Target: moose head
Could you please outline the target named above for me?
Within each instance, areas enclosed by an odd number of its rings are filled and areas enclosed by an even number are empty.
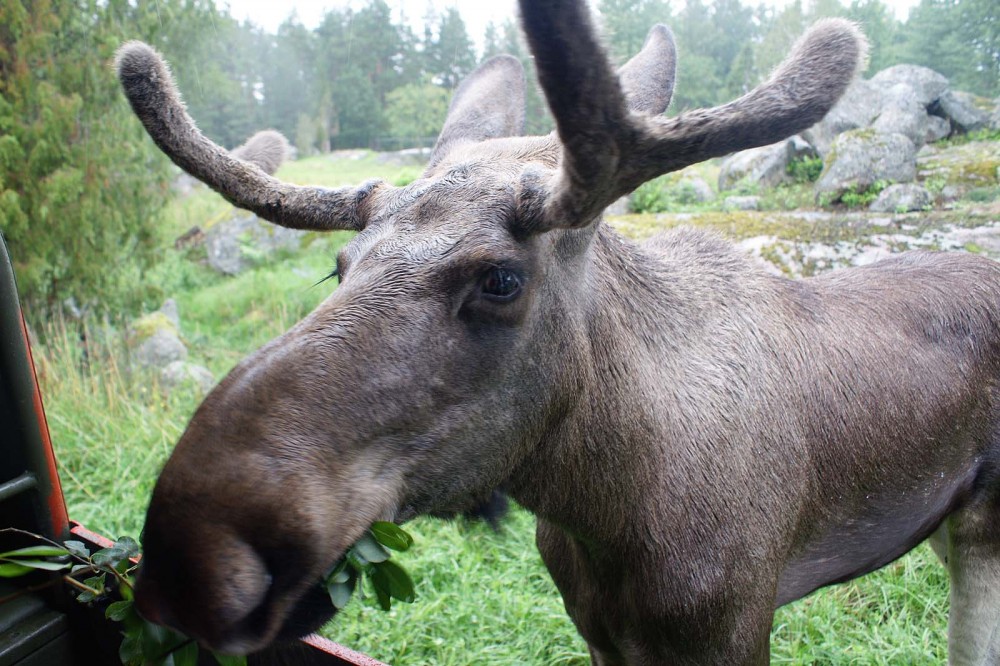
[[[641,273],[658,269],[600,221],[603,208],[651,178],[716,156],[781,140],[818,122],[841,96],[864,58],[865,43],[851,23],[825,20],[810,30],[766,83],[728,105],[667,118],[677,60],[672,36],[664,26],[654,26],[641,53],[615,72],[596,37],[584,1],[521,1],[522,20],[558,132],[546,137],[523,137],[525,80],[519,61],[503,55],[483,63],[458,89],[423,177],[402,188],[374,180],[357,187],[328,189],[287,184],[270,176],[252,150],[231,155],[201,134],[185,111],[166,64],[150,47],[134,41],[121,47],[117,70],[132,107],[156,143],[175,163],[237,205],[286,228],[358,232],[336,258],[341,285],[306,318],[238,364],[200,405],[156,483],[144,531],[145,553],[136,597],[144,614],[182,629],[212,649],[243,654],[315,627],[316,581],[375,520],[403,521],[419,515],[461,513],[502,487],[541,515],[555,516],[588,474],[575,455],[553,455],[549,489],[534,483],[539,452],[573,436],[569,424],[576,413],[607,414],[615,406],[605,398],[595,350],[664,343],[658,339],[622,338],[618,333],[653,315],[640,305],[647,298],[671,299],[669,292]],[[566,526],[584,532],[619,518],[609,516]]]

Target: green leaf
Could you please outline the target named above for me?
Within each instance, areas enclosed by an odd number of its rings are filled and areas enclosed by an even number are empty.
[[[247,656],[229,655],[219,654],[217,653],[211,653],[220,666],[247,666]]]
[[[182,645],[172,652],[166,662],[168,664],[172,661],[173,666],[197,666],[198,660],[198,644],[192,640]]]
[[[137,541],[131,537],[127,536],[123,536],[116,541],[113,548],[119,549],[125,552],[127,558],[137,557],[140,553],[140,547]]]
[[[143,662],[143,657],[141,648],[140,631],[126,634],[119,648],[119,658],[124,666],[142,666]]]
[[[394,562],[387,561],[373,565],[373,570],[370,575],[377,592],[380,590],[405,603],[412,603],[416,597],[413,583],[407,572]]]
[[[126,549],[116,546],[102,549],[93,554],[91,560],[96,566],[113,568],[121,561],[128,558]]]
[[[134,612],[133,601],[119,601],[113,603],[108,606],[105,612],[105,617],[111,621],[120,622],[124,622],[128,616]]]
[[[42,557],[60,557],[69,555],[71,552],[64,548],[52,546],[33,546],[5,552],[0,554],[0,558],[6,559],[27,557],[31,558]]]
[[[329,583],[326,588],[332,603],[339,611],[345,608],[349,602],[357,584],[357,575],[354,571],[348,570],[349,576],[348,580],[344,582]]]
[[[387,611],[391,610],[391,598],[389,594],[378,586],[377,585],[373,585],[377,602],[383,611]]]
[[[324,581],[328,584],[335,583],[345,583],[350,577],[351,573],[348,567],[348,562],[346,558],[342,558],[333,568],[327,576]]]
[[[58,571],[70,568],[71,562],[55,562],[48,560],[22,559],[16,559],[0,558],[5,561],[33,569],[52,571]]]
[[[413,537],[393,522],[377,521],[370,528],[371,533],[380,544],[391,549],[402,552],[407,550],[413,545]]]
[[[88,591],[81,591],[77,597],[77,601],[84,603],[92,601],[100,596],[103,596],[106,584],[106,573],[83,580],[83,584],[101,592],[101,595],[96,595]]]
[[[350,565],[359,573],[363,573],[367,568],[369,564],[362,554],[351,548],[346,554],[346,558]]]
[[[0,578],[10,578],[22,576],[34,570],[32,568],[16,563],[0,563]]]
[[[90,557],[90,549],[82,542],[73,540],[69,540],[63,542],[67,550],[74,555],[86,559]]]
[[[366,533],[352,546],[352,550],[355,554],[359,554],[365,560],[370,563],[377,563],[386,561],[389,557],[388,553],[370,533]]]

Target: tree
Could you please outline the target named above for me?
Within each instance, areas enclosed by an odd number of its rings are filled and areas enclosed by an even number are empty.
[[[881,0],[853,0],[846,13],[847,17],[857,22],[868,39],[870,45],[868,66],[866,72],[869,76],[897,62],[895,53],[897,36],[900,26],[893,16],[887,5]]]
[[[388,94],[385,114],[388,122],[389,133],[394,137],[410,140],[415,145],[419,139],[425,139],[437,136],[444,123],[450,99],[449,91],[428,81],[422,83],[414,83],[399,87]]]
[[[23,297],[31,305],[51,308],[70,296],[82,304],[100,303],[106,308],[118,307],[132,296],[130,285],[153,257],[157,238],[158,214],[167,193],[167,161],[145,136],[123,97],[109,65],[120,40],[110,11],[117,1],[6,0],[0,7],[0,229],[9,244]]]
[[[905,61],[929,67],[947,76],[954,87],[987,96],[993,96],[1000,93],[1000,20],[993,1],[985,0],[923,0],[911,12],[902,32],[900,56]]]
[[[475,68],[476,60],[472,42],[467,33],[463,19],[457,9],[450,7],[439,18],[436,33],[424,46],[426,72],[436,81],[440,82],[446,89],[453,89]]]
[[[666,0],[601,0],[598,4],[601,24],[605,35],[608,40],[612,57],[621,65],[641,49],[652,26],[658,23],[669,23],[672,15],[669,4]]]

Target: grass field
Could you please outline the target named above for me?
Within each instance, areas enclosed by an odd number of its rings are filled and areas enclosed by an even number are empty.
[[[417,601],[386,614],[358,600],[323,631],[327,636],[397,666],[414,664],[483,665],[588,663],[585,646],[563,611],[562,604],[534,546],[532,517],[517,509],[498,534],[482,526],[420,519],[409,526],[417,541],[413,550],[397,557],[417,579]],[[36,350],[49,421],[72,517],[109,536],[139,535],[145,506],[157,472],[201,397],[192,389],[165,394],[150,375],[128,371],[121,334],[125,322],[90,321],[85,325],[90,347],[84,358],[78,323],[32,322],[43,342]],[[940,664],[946,661],[947,576],[925,545],[909,556],[862,580],[820,592],[780,610],[773,625],[773,664]],[[182,332],[190,350],[190,360],[206,365],[219,377],[248,352],[278,334],[318,304],[335,287],[331,282],[315,285],[331,268],[336,251],[350,236],[342,233],[313,238],[303,252],[255,268],[235,278],[221,278],[177,251],[165,249],[162,263],[147,276],[178,300]],[[295,181],[335,185],[359,181],[375,175],[403,182],[416,176],[415,170],[389,167],[367,157],[347,164],[316,157],[286,167],[280,175]],[[163,224],[167,238],[225,214],[229,206],[210,193],[201,191],[173,204]]]

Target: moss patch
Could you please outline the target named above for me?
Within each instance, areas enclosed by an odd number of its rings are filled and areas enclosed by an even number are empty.
[[[944,179],[947,183],[978,187],[1000,184],[1000,141],[973,141],[968,143],[939,146],[927,146],[918,157],[918,180]]]

